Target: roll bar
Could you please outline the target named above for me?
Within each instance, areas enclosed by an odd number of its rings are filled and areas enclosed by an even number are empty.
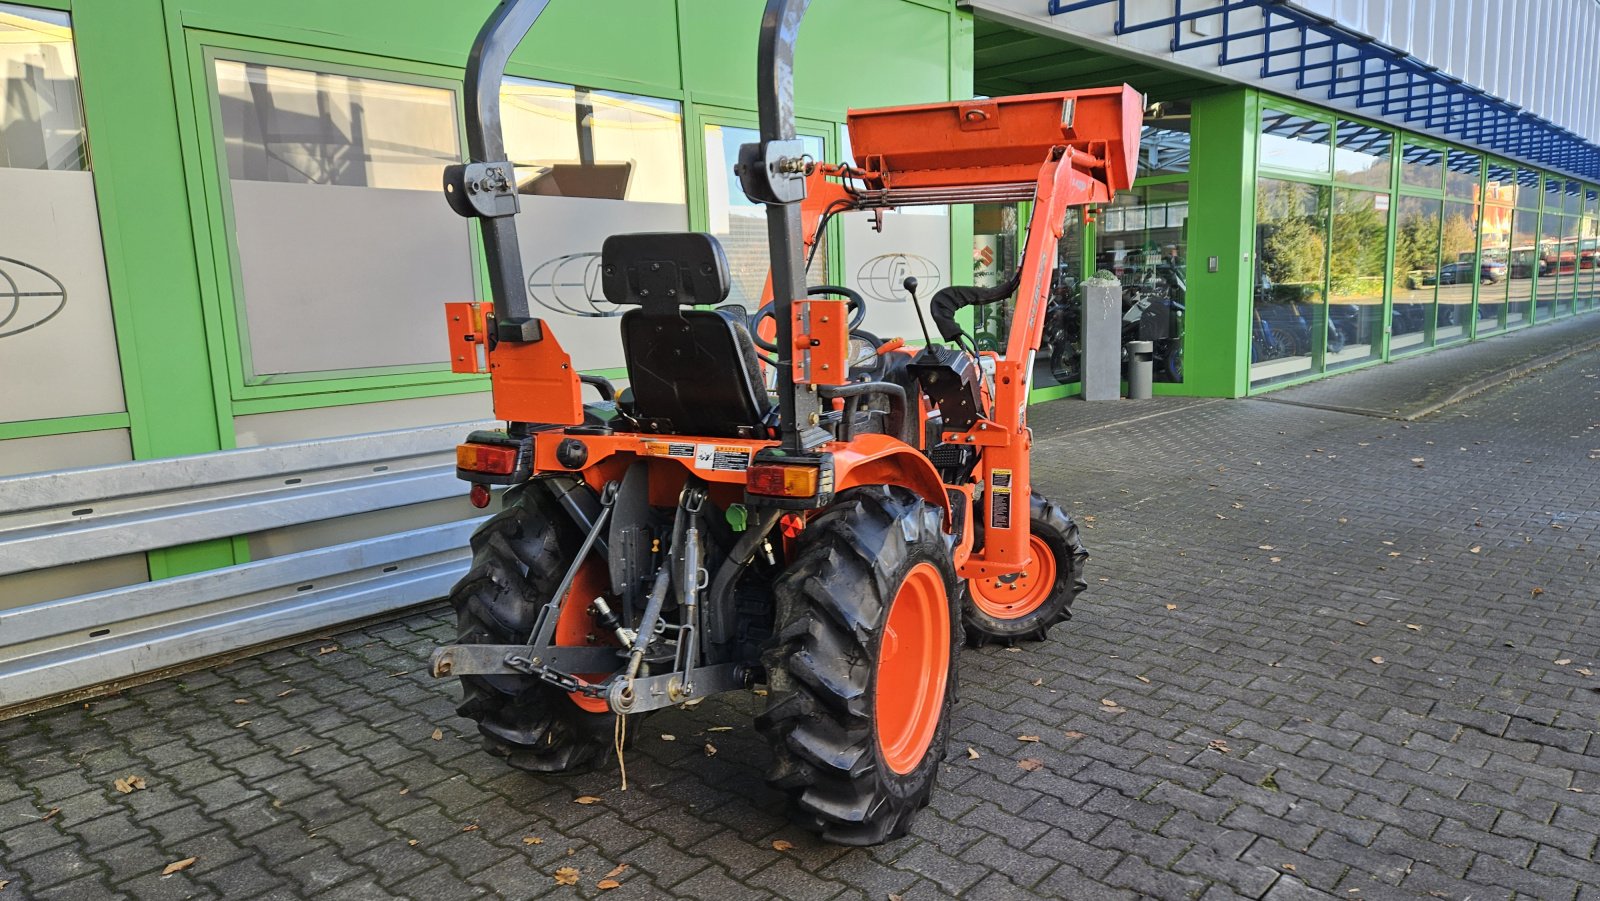
[[[780,357],[777,372],[781,441],[786,452],[807,453],[831,439],[816,423],[822,407],[815,386],[795,382],[788,357],[793,354],[793,301],[806,296],[801,202],[806,196],[807,164],[803,142],[796,139],[794,103],[794,48],[802,20],[811,0],[767,0],[760,29],[757,64],[757,95],[760,142],[742,145],[736,170],[745,194],[753,202],[766,204],[775,324]]]
[[[542,323],[531,315],[514,218],[519,206],[514,166],[506,158],[500,112],[500,89],[510,56],[548,5],[549,0],[501,0],[478,34],[466,65],[464,84],[466,98],[465,121],[469,162],[447,166],[444,175],[445,196],[457,214],[480,220],[496,323],[495,337],[500,341],[535,342],[543,339]]]

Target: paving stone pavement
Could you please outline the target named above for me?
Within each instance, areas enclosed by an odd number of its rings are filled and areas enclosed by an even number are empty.
[[[1144,405],[1049,404],[1035,411],[1037,483],[1080,516],[1095,555],[1077,617],[1041,645],[967,652],[951,756],[931,805],[908,838],[870,850],[829,847],[786,825],[779,796],[762,782],[767,751],[750,724],[760,699],[742,694],[651,717],[627,757],[629,790],[619,791],[615,769],[564,779],[515,773],[478,749],[470,723],[452,715],[457,689],[424,674],[426,654],[453,631],[446,611],[436,608],[0,725],[0,898],[409,898],[520,897],[874,899],[1083,899],[1524,898],[1600,901],[1600,612],[1600,352],[1587,353],[1412,424],[1259,401],[1159,401]],[[135,773],[146,787],[121,794],[112,782]],[[579,870],[576,886],[557,885],[559,867]],[[193,857],[192,866],[163,877],[166,864]]]

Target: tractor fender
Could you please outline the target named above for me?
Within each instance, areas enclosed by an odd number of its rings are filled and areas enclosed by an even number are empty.
[[[861,434],[847,444],[831,448],[835,469],[835,490],[840,492],[853,487],[883,484],[901,486],[911,490],[941,511],[947,526],[951,521],[950,501],[938,472],[929,459],[919,451],[894,437],[878,434]]]

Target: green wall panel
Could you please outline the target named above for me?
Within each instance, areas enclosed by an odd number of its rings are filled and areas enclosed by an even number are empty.
[[[900,0],[814,0],[800,31],[796,51],[796,105],[802,114],[822,118],[841,118],[847,106],[864,107],[948,100],[950,81],[950,9]],[[763,4],[749,0],[684,0],[683,49],[684,81],[694,100],[753,108],[756,41]],[[970,62],[964,81],[970,85]]]
[[[224,430],[209,361],[184,172],[165,27],[154,3],[131,3],[124,0],[77,0],[73,6],[73,22],[86,121],[129,417],[131,443],[136,460],[200,453],[232,446],[231,419]],[[235,563],[231,542],[219,541],[150,555],[151,573],[158,577]]]
[[[1185,382],[1162,393],[1236,397],[1246,394],[1248,380],[1254,210],[1254,159],[1256,144],[1255,92],[1242,89],[1194,99],[1192,107],[1195,125],[1191,144],[1189,277],[1185,326]],[[1208,272],[1208,260],[1217,257],[1217,273]]]

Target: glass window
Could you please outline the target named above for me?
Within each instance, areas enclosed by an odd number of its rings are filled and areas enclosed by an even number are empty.
[[[1537,301],[1535,315],[1535,322],[1548,321],[1564,312],[1561,301],[1564,287],[1570,287],[1577,256],[1566,248],[1563,241],[1564,223],[1561,213],[1564,199],[1564,181],[1548,177],[1545,182],[1545,200],[1540,222],[1536,278]]]
[[[84,123],[79,98],[77,69],[68,13],[29,9],[0,2],[0,80],[5,90],[0,102],[0,168],[69,171],[80,171],[88,168]]]
[[[1455,200],[1447,200],[1444,205],[1444,215],[1440,239],[1441,249],[1437,289],[1438,308],[1434,343],[1443,344],[1472,337],[1469,327],[1476,284],[1488,282],[1496,268],[1492,266],[1485,268],[1480,266],[1477,253],[1477,240],[1479,224],[1479,208],[1477,204]]]
[[[0,423],[119,412],[125,410],[94,188],[87,154],[70,17],[67,13],[36,10],[0,2]],[[22,386],[48,384],[49,391],[24,390]]]
[[[1482,159],[1478,154],[1456,149],[1450,149],[1447,156],[1446,193],[1451,196],[1472,199],[1477,199],[1480,188],[1480,178],[1482,170]]]
[[[1328,188],[1272,179],[1258,179],[1256,197],[1256,234],[1251,361],[1251,384],[1258,386],[1294,378],[1314,371],[1314,353],[1326,341],[1318,335],[1328,329],[1323,300],[1327,272]]]
[[[460,159],[454,92],[445,89],[280,65],[219,59],[213,65],[237,255],[236,300],[244,338],[241,350],[247,382],[264,383],[293,375],[394,367],[441,369],[446,355],[434,325],[442,300],[476,296],[469,225],[440,202],[440,169]]]
[[[675,101],[518,78],[506,78],[501,90],[501,106],[507,151],[516,164],[521,195],[581,197],[684,205],[685,201],[684,157],[681,106]]]
[[[727,301],[742,304],[752,311],[760,306],[770,269],[765,206],[748,201],[733,171],[741,144],[759,141],[759,134],[755,129],[711,124],[704,127],[708,200],[709,230],[722,244],[728,258],[733,286]],[[821,284],[827,281],[826,249],[824,245],[806,272],[808,284]],[[823,138],[801,134],[807,153],[819,160],[825,156]]]
[[[1395,241],[1393,302],[1392,306],[1390,347],[1392,355],[1431,344],[1438,282],[1442,200],[1404,195],[1399,202]]]
[[[1328,316],[1329,324],[1326,369],[1333,370],[1376,358],[1381,353],[1385,293],[1384,278],[1389,226],[1389,194],[1366,190],[1335,188],[1331,231]]]
[[[1124,340],[1147,340],[1154,343],[1155,381],[1181,382],[1183,378],[1183,332],[1186,297],[1186,235],[1188,183],[1180,182],[1140,187],[1119,193],[1113,203],[1122,213],[1123,229],[1100,231],[1097,238],[1096,269],[1112,272],[1122,284],[1124,311]]]
[[[1535,275],[1538,267],[1535,244],[1539,213],[1532,210],[1518,209],[1513,214],[1508,267],[1508,291],[1506,317],[1507,328],[1527,324],[1530,320]]]
[[[1188,101],[1161,101],[1150,104],[1144,116],[1137,173],[1139,177],[1158,175],[1188,173],[1190,164],[1191,114]]]
[[[1337,124],[1334,162],[1336,179],[1364,185],[1380,190],[1387,190],[1390,182],[1393,134],[1385,129],[1341,119]]]
[[[1577,304],[1580,309],[1593,309],[1600,301],[1600,266],[1596,256],[1600,254],[1600,192],[1591,187],[1585,187],[1584,212],[1580,229],[1581,236],[1578,299]]]
[[[1491,163],[1488,169],[1488,184],[1481,213],[1482,251],[1480,262],[1481,282],[1479,289],[1477,335],[1483,335],[1495,332],[1505,327],[1506,300],[1510,281],[1510,261],[1515,213],[1516,187],[1514,169]]]
[[[604,240],[612,234],[649,231],[680,232],[688,229],[681,106],[674,101],[510,77],[501,87],[501,109],[508,155],[516,162],[521,208],[515,219],[530,300],[537,314],[546,317],[581,370],[624,366],[616,323],[608,320],[624,311],[606,301],[600,289],[599,260]]]
[[[1264,168],[1325,176],[1329,174],[1331,162],[1330,142],[1332,127],[1326,122],[1266,108],[1261,115],[1261,131],[1259,165]]]
[[[1425,145],[1406,143],[1402,155],[1401,181],[1403,185],[1437,190],[1442,188],[1444,168],[1444,153],[1439,149]]]
[[[972,285],[980,287],[995,287],[1005,283],[1015,273],[1019,254],[1019,209],[1016,203],[984,203],[973,205],[973,264]],[[973,307],[975,340],[980,350],[1001,352],[1003,338],[1007,335],[1014,302],[1004,302]]]

